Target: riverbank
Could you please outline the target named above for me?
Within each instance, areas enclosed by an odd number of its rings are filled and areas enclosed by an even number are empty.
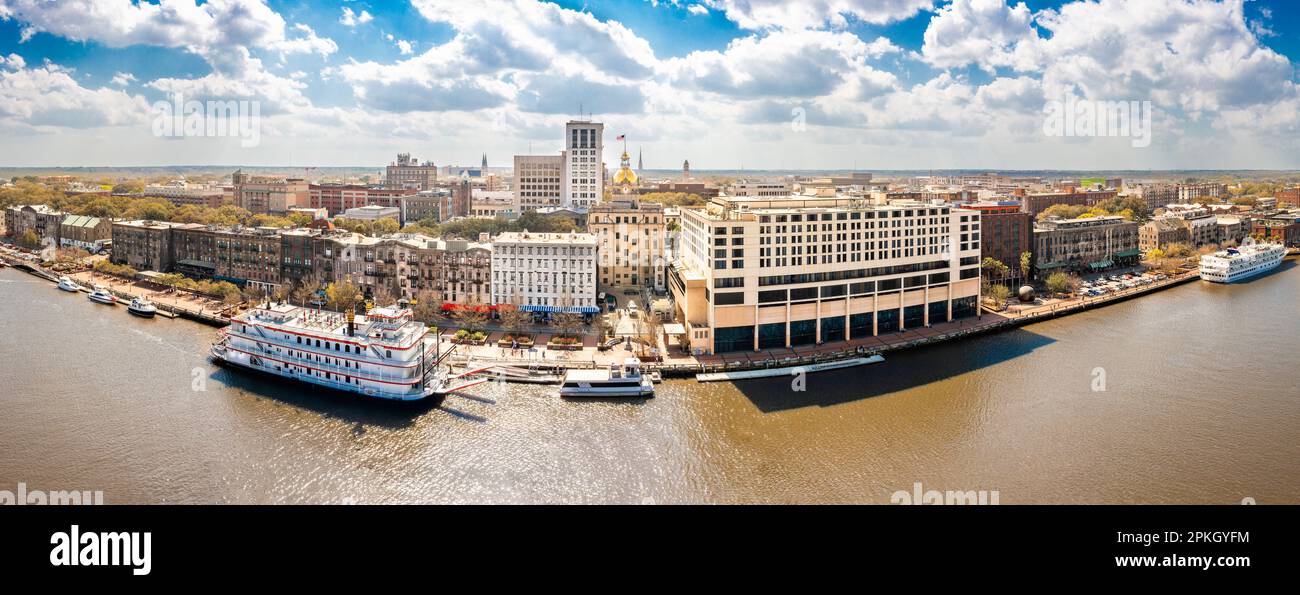
[[[885,335],[819,345],[727,354],[691,356],[674,349],[660,350],[666,354],[660,361],[644,363],[646,371],[656,371],[666,378],[688,378],[703,373],[714,373],[809,365],[907,350],[1015,328],[1107,306],[1199,280],[1199,273],[1193,270],[1148,285],[1135,287],[1103,296],[1050,300],[1037,306],[1002,312],[983,311],[975,318],[947,322]],[[552,351],[541,349],[514,351],[497,346],[496,342],[505,332],[492,332],[484,345],[460,345],[449,363],[464,368],[488,365],[520,367],[560,373],[567,369],[588,369],[618,364],[635,353],[618,347],[605,351],[597,350],[595,337],[584,337],[581,348],[570,351]],[[112,276],[87,271],[69,275],[83,285],[102,284],[124,299],[145,294],[167,313],[215,326],[228,325],[228,309],[218,301],[156,289],[143,282],[128,283]],[[15,267],[54,282],[58,277],[32,263],[6,257]],[[452,346],[452,335],[441,335],[446,349]],[[547,337],[539,335],[537,344],[544,345]]]
[[[65,275],[87,289],[100,284],[118,298],[127,301],[139,296],[147,297],[155,304],[159,315],[168,318],[184,318],[212,326],[223,327],[228,324],[227,307],[218,300],[210,299],[156,286],[143,281],[127,281],[115,276],[96,273],[92,269]],[[44,269],[37,264],[5,253],[0,253],[0,259],[10,266],[56,284],[60,274]]]
[[[1098,297],[1082,297],[1060,300],[1015,312],[997,312],[985,311],[976,318],[947,322],[890,334],[813,346],[713,355],[670,355],[661,362],[643,364],[646,371],[659,371],[665,378],[688,378],[703,373],[713,373],[808,365],[901,351],[1010,329],[1103,307],[1199,280],[1199,272],[1190,271],[1164,280]],[[593,346],[586,346],[580,351],[545,354],[527,353],[525,358],[505,356],[508,351],[489,346],[462,346],[452,361],[461,366],[493,364],[559,371],[570,368],[588,368],[616,364],[633,354],[617,348],[606,352],[597,351]]]

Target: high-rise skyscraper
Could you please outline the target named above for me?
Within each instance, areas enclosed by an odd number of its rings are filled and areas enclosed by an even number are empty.
[[[565,164],[562,205],[567,208],[588,208],[600,202],[603,194],[604,185],[603,148],[603,124],[589,121],[576,120],[566,123],[564,156]]]

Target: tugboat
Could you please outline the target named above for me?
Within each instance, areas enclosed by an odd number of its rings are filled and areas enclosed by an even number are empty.
[[[72,292],[80,292],[83,288],[66,276],[61,276],[58,280],[58,288],[65,291]]]
[[[652,380],[642,375],[639,360],[635,358],[627,358],[621,367],[613,363],[607,368],[588,370],[568,370],[565,374],[560,393],[562,397],[653,397],[654,389]]]
[[[102,286],[96,284],[93,291],[88,295],[88,299],[95,302],[111,306],[117,304],[118,300],[114,295]]]
[[[151,318],[155,316],[157,312],[156,306],[145,296],[139,296],[132,299],[127,308],[129,313],[138,316]]]

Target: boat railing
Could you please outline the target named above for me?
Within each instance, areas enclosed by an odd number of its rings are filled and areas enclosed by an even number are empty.
[[[418,378],[417,374],[408,375],[376,373],[357,367],[336,365],[330,362],[321,361],[308,357],[302,357],[291,355],[283,351],[275,351],[258,341],[256,350],[263,354],[284,361],[290,365],[300,365],[307,366],[325,371],[357,377],[366,380],[393,381],[410,381]],[[333,356],[320,356],[327,359]]]

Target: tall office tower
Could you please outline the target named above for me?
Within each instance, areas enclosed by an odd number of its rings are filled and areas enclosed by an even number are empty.
[[[585,209],[599,203],[602,199],[604,187],[603,146],[603,123],[576,120],[566,123],[565,158],[565,166],[562,201],[563,207]]]

